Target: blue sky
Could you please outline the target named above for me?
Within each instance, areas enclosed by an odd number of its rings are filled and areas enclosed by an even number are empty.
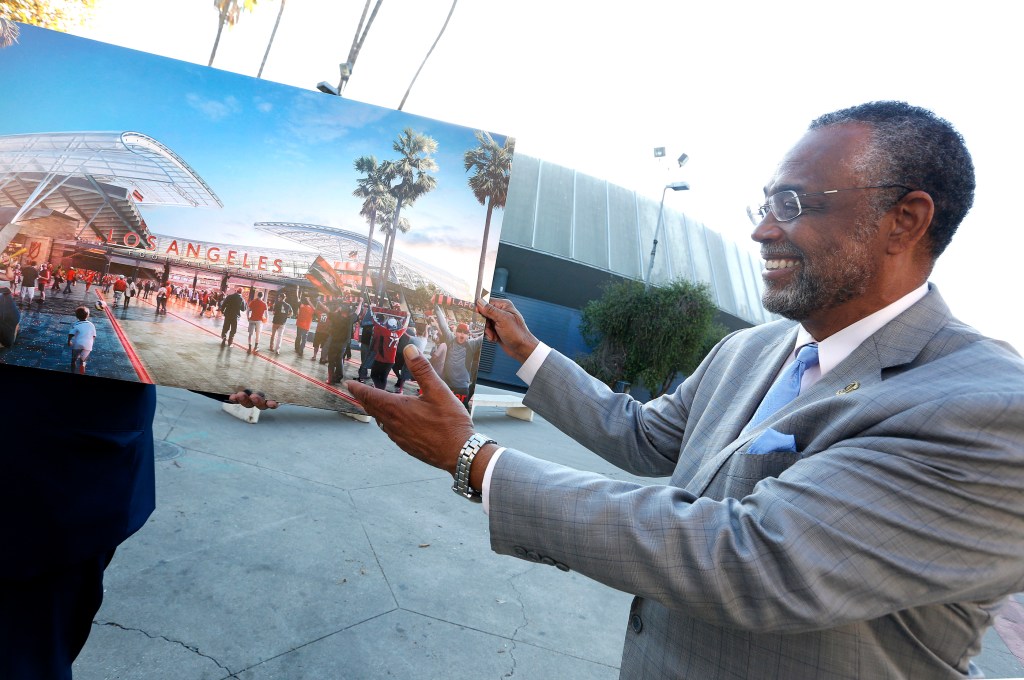
[[[360,201],[351,195],[358,175],[351,165],[357,156],[373,154],[381,161],[396,156],[391,144],[406,126],[437,139],[438,187],[402,213],[411,223],[412,231],[399,237],[398,249],[443,267],[472,284],[475,279],[485,212],[469,190],[462,162],[464,151],[476,145],[474,130],[417,116],[40,29],[24,26],[19,44],[0,51],[0,123],[0,134],[76,131],[137,131],[155,138],[179,155],[210,185],[225,205],[221,210],[166,207],[143,208],[144,217],[154,232],[204,240],[295,248],[294,244],[254,231],[252,224],[259,221],[305,222],[365,232],[367,222],[358,214]],[[490,243],[496,249],[501,212],[496,210]]]

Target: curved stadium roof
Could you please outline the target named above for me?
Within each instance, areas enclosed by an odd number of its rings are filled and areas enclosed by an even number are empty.
[[[121,249],[129,232],[144,245],[153,234],[140,213],[139,206],[154,205],[221,208],[223,203],[208,184],[178,155],[155,139],[138,131],[116,132],[72,132],[38,133],[0,136],[0,217],[14,226],[3,229],[0,239],[2,246],[21,229],[18,220],[43,221],[47,215],[78,223],[73,236],[78,239],[97,241]],[[365,234],[325,226],[284,222],[264,222],[255,224],[258,229],[286,238],[336,261],[346,261],[354,250],[360,262],[364,261],[367,241]],[[470,289],[466,283],[445,270],[400,253],[395,253],[389,279],[411,289],[430,283],[456,298]],[[295,251],[281,251],[297,278],[304,275],[297,270],[309,264],[315,257]],[[381,266],[382,245],[372,242],[371,266]]]
[[[329,260],[342,261],[349,259],[349,253],[357,251],[356,259],[361,263],[365,261],[368,235],[338,228],[318,225],[286,222],[259,222],[254,225],[259,230],[294,241],[315,250]],[[393,257],[389,280],[409,289],[432,284],[445,294],[461,298],[468,294],[469,287],[464,280],[440,268],[396,251]],[[370,255],[371,269],[380,267],[384,246],[373,240]]]
[[[140,132],[74,132],[40,133],[0,136],[0,205],[18,209],[11,222],[16,222],[30,210],[44,208],[76,217],[80,220],[79,239],[88,228],[97,240],[104,241],[111,237],[118,243],[130,231],[145,241],[150,232],[136,205],[176,205],[190,207],[222,207],[221,201],[207,184],[188,164],[160,142]]]

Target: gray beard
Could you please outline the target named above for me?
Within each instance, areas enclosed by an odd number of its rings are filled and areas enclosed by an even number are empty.
[[[811,260],[803,259],[805,253],[801,253],[801,263],[792,283],[786,286],[767,284],[762,299],[764,307],[771,312],[795,321],[804,321],[816,312],[833,308],[865,293],[876,272],[874,261],[870,259],[868,242],[873,226],[859,223],[854,226],[853,237],[844,252],[834,251]]]
[[[834,272],[826,279],[815,277],[813,272],[802,271],[797,274],[795,283],[783,288],[769,288],[765,290],[762,300],[765,308],[771,312],[795,321],[803,321],[810,317],[814,312],[833,308],[866,292],[868,277],[864,275],[864,269],[855,269],[851,272],[843,272],[847,275],[845,283],[839,283]]]

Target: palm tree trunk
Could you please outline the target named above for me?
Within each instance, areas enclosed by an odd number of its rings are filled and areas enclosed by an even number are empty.
[[[381,288],[383,284],[384,273],[386,265],[386,258],[389,246],[392,238],[390,229],[385,226],[382,229],[385,235],[380,262],[378,268],[378,277],[377,286],[375,290],[378,294],[382,293]]]
[[[483,279],[489,234],[493,210],[493,199],[488,197],[484,232],[478,271],[478,275],[474,292],[474,300],[482,297],[482,289]]]
[[[223,9],[220,13],[218,29],[214,44],[209,61],[208,66],[212,66],[218,47],[224,25],[226,22],[226,15]]]
[[[264,68],[277,32],[282,15],[286,4],[286,0],[281,0],[281,4],[279,10],[272,33],[270,38],[258,73],[257,78],[261,78],[262,73]]]
[[[391,233],[388,227],[384,226],[382,230],[384,234],[384,239],[382,247],[382,252],[379,265],[378,263],[378,283],[380,282],[386,262],[386,256],[391,237]]]
[[[402,207],[402,200],[398,199],[393,216],[390,237],[390,242],[387,246],[384,259],[381,270],[382,286],[386,287],[388,279],[387,273],[390,272],[395,243],[397,236],[400,212]]]
[[[362,276],[361,291],[365,293],[366,287],[366,280],[369,272],[371,251],[372,247],[375,225],[376,213],[374,212],[370,218],[370,223],[365,260]]]

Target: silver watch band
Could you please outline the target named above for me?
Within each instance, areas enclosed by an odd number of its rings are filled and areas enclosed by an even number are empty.
[[[466,442],[461,449],[457,463],[455,477],[451,490],[473,502],[482,503],[482,494],[480,490],[473,489],[469,483],[471,465],[476,455],[483,446],[490,443],[496,444],[496,441],[480,433],[474,433]]]

